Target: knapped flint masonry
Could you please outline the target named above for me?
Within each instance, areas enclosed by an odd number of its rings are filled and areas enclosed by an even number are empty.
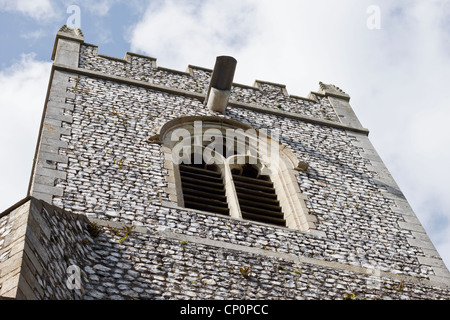
[[[290,95],[284,85],[258,80],[251,86],[233,82],[236,61],[228,57],[213,70],[190,65],[185,72],[158,67],[154,58],[128,52],[122,60],[100,54],[96,46],[85,42],[81,30],[64,27],[57,34],[52,58],[53,64],[27,197],[0,214],[0,297],[7,299],[389,299],[450,299],[449,272],[407,201],[370,142],[367,130],[361,125],[350,105],[350,96],[336,86],[323,83],[306,98]],[[217,155],[217,164],[188,165],[174,162],[180,141],[170,140],[174,131],[192,135],[192,141],[203,141],[198,152],[209,151],[207,141],[198,140],[210,133],[221,134],[229,130],[244,147],[266,143],[280,151],[275,155],[255,147],[246,154],[231,146],[229,156]]]

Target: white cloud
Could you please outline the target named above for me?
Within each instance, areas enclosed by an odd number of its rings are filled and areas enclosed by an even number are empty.
[[[82,10],[86,9],[88,11],[93,14],[100,16],[104,16],[108,14],[113,5],[119,2],[118,0],[102,0],[98,1],[82,0],[76,0],[74,1],[67,1],[67,5],[73,4],[77,4],[81,6]]]
[[[158,57],[167,66],[179,66],[188,60],[193,64],[208,61],[213,64],[216,55],[229,54],[230,49],[239,48],[254,31],[254,22],[252,13],[255,1],[243,1],[233,0],[225,2],[216,0],[206,1],[178,1],[170,0],[161,5],[150,5],[141,21],[131,30],[131,49],[137,51],[143,51]]]
[[[35,30],[23,33],[20,34],[20,37],[27,40],[37,40],[41,38],[46,35],[46,32],[42,29],[37,29],[39,30]]]
[[[371,138],[410,203],[445,261],[450,267],[450,238],[445,232],[449,230],[450,216],[450,199],[448,195],[448,180],[450,176],[450,148],[450,135],[447,130],[446,119],[450,118],[450,91],[440,89],[447,83],[450,72],[450,58],[445,43],[449,32],[443,27],[450,14],[450,5],[442,1],[419,2],[415,1],[401,8],[393,6],[382,6],[385,10],[385,26],[386,36],[376,40],[380,56],[375,64],[368,70],[371,76],[364,86],[378,89],[371,93],[360,85],[354,89],[360,89],[364,95],[357,94],[358,110],[365,123],[372,131]]]
[[[0,11],[13,12],[17,12],[41,22],[47,22],[50,20],[54,20],[58,18],[68,18],[69,16],[66,10],[70,5],[79,5],[83,13],[84,10],[92,14],[102,17],[107,15],[112,7],[120,1],[118,0],[102,0],[98,1],[78,0],[65,0],[61,1],[49,0],[0,0]],[[129,0],[134,2],[137,0]]]
[[[0,119],[1,130],[0,141],[0,149],[3,150],[0,159],[0,175],[1,179],[0,190],[0,212],[12,205],[22,198],[26,196],[28,186],[41,117],[45,99],[51,64],[47,62],[36,61],[33,54],[23,55],[20,60],[6,70],[0,71],[0,86],[2,90],[0,97],[0,111],[2,115]]]
[[[226,2],[213,0],[204,2],[198,1],[183,2],[171,0],[149,6],[144,16],[130,31],[131,50],[157,57],[159,65],[183,70],[190,63],[212,68],[216,56],[229,53],[238,60],[235,81],[250,85],[256,79],[285,83],[290,94],[304,95],[317,89],[319,81],[336,84],[352,96],[351,103],[362,123],[371,130],[370,138],[423,223],[446,262],[450,266],[449,240],[444,227],[436,229],[436,219],[447,225],[450,221],[450,201],[448,196],[449,164],[449,135],[446,130],[446,120],[450,115],[450,92],[445,89],[450,72],[449,33],[450,3],[441,0],[396,2],[381,0],[375,2],[356,0],[330,1],[256,1],[246,0]],[[371,5],[379,6],[381,14],[381,30],[367,29],[367,8]]]
[[[0,11],[15,12],[19,12],[36,20],[43,21],[56,17],[56,12],[54,8],[54,5],[51,0],[0,0]]]

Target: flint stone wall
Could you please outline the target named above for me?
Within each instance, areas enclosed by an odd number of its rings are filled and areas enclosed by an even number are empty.
[[[108,75],[132,79],[196,93],[190,96],[96,76],[92,77],[69,71],[58,73],[57,112],[50,108],[47,112],[62,126],[43,145],[47,150],[56,151],[52,158],[40,163],[45,170],[50,170],[54,178],[38,190],[47,196],[49,190],[53,205],[75,216],[85,216],[101,225],[102,233],[82,244],[87,258],[75,261],[83,270],[83,294],[75,298],[97,299],[110,298],[267,298],[335,298],[350,297],[352,293],[361,298],[448,298],[448,290],[435,287],[430,283],[437,275],[435,269],[419,260],[434,254],[410,243],[418,236],[411,229],[399,227],[409,222],[396,204],[389,188],[378,181],[377,173],[358,137],[347,130],[242,107],[229,107],[225,115],[216,114],[208,110],[198,95],[206,92],[211,72],[206,69],[190,66],[187,73],[156,67],[155,59],[129,54],[123,59],[114,59],[98,55],[94,46],[81,44],[79,70],[90,70]],[[255,128],[278,134],[281,142],[293,152],[297,159],[309,164],[308,171],[298,173],[298,182],[310,214],[316,218],[315,229],[305,232],[219,216],[199,211],[180,208],[171,199],[167,191],[174,187],[170,180],[168,167],[162,146],[149,140],[168,121],[185,116],[218,116],[247,123]],[[327,96],[316,94],[314,100],[289,96],[283,86],[258,81],[255,87],[234,84],[232,100],[276,110],[293,112],[320,120],[340,122]],[[120,238],[120,229],[110,228],[115,225],[133,225],[136,231]],[[381,272],[376,278],[381,285],[373,287],[370,270]],[[251,276],[244,276],[241,270],[251,270]]]
[[[181,299],[185,300],[196,299],[345,299],[447,299],[450,290],[436,288],[424,282],[405,281],[400,277],[396,279],[382,274],[367,274],[367,270],[359,268],[349,269],[340,265],[327,265],[317,259],[303,260],[297,256],[268,248],[260,249],[171,232],[166,230],[141,227],[126,228],[125,224],[95,220],[89,221],[84,215],[75,215],[54,207],[31,197],[18,214],[11,213],[16,221],[29,220],[23,240],[24,248],[21,253],[25,257],[21,266],[17,299],[62,299],[85,300],[112,299],[116,300],[135,299]]]
[[[285,229],[280,230],[270,226],[258,226],[262,231],[258,233],[241,231],[231,232],[228,219],[219,219],[212,225],[208,223],[210,215],[196,212],[185,213],[167,206],[168,196],[164,190],[169,186],[166,180],[167,173],[161,146],[148,142],[148,138],[157,133],[159,128],[170,120],[184,116],[218,115],[207,110],[202,101],[195,99],[93,78],[72,77],[66,89],[75,92],[75,98],[66,102],[73,105],[72,123],[63,123],[71,132],[61,138],[69,147],[60,149],[60,155],[68,157],[68,164],[55,164],[56,169],[67,172],[67,179],[59,179],[57,186],[64,190],[63,196],[54,198],[53,203],[67,210],[97,218],[153,227],[164,226],[178,232],[243,243],[250,246],[260,246],[261,241],[269,247],[286,246],[282,250],[354,265],[368,266],[425,278],[434,271],[418,263],[417,256],[424,255],[420,250],[408,244],[407,238],[412,237],[411,232],[398,228],[398,221],[402,221],[402,216],[392,210],[393,200],[385,196],[382,188],[373,181],[373,175],[368,169],[370,164],[359,155],[360,149],[353,144],[354,138],[343,130],[307,123],[293,119],[236,108],[229,108],[225,117],[248,123],[256,128],[279,133],[281,142],[291,149],[298,159],[309,164],[309,171],[300,173],[298,182],[302,192],[308,197],[306,204],[311,214],[317,217],[317,231],[322,231],[325,237],[318,237]],[[276,235],[267,239],[267,234]]]

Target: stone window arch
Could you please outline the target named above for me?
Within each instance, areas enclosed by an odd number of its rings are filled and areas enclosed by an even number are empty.
[[[297,178],[301,164],[292,152],[285,146],[262,130],[257,130],[244,123],[220,117],[202,116],[204,117],[183,117],[168,122],[160,130],[159,135],[151,138],[160,142],[165,156],[165,166],[169,172],[168,180],[169,186],[167,190],[170,200],[180,207],[227,215],[233,218],[249,220],[305,231],[315,228],[315,217],[308,214],[305,202],[306,196],[301,193]],[[224,196],[217,197],[218,202],[213,201],[201,203],[202,196],[207,199],[207,180],[214,178],[219,185],[223,185]],[[266,191],[266,196],[275,201],[268,201],[264,204],[255,205],[265,196],[252,191],[251,182],[256,190]],[[216,204],[223,206],[225,202],[229,210],[208,210]],[[196,195],[195,183],[199,186],[205,193]],[[198,174],[186,174],[186,170],[197,171]],[[192,204],[197,195],[198,201]]]

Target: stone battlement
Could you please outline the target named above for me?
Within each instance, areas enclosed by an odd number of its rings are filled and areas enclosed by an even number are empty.
[[[127,52],[124,59],[118,59],[98,54],[96,46],[83,44],[81,48],[80,68],[101,72],[107,74],[151,83],[202,94],[206,94],[212,70],[189,65],[185,72],[159,67],[156,63],[157,59]],[[285,85],[256,80],[253,86],[234,83],[232,88],[231,101],[253,104],[282,111],[292,112],[319,119],[339,122],[337,114],[323,94],[315,93],[311,94],[312,99],[295,96],[290,96],[287,91]]]

